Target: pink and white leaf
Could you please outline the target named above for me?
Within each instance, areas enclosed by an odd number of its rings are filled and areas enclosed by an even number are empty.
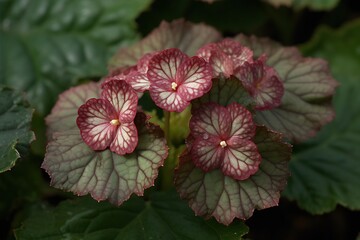
[[[235,102],[233,102],[226,107],[230,115],[231,119],[231,127],[230,136],[234,136],[235,135],[239,136],[244,139],[250,139],[254,137],[256,131],[256,127],[253,118],[252,114],[243,106]]]
[[[118,115],[116,119],[120,120],[121,123],[126,122],[132,122],[135,117],[137,109],[138,97],[134,90],[124,81],[111,81],[103,85],[103,90],[101,94],[101,97],[109,101],[115,109]]]
[[[187,55],[180,51],[179,49],[171,48],[172,49],[167,49],[160,52],[151,58],[148,65],[148,70],[147,75],[149,80],[152,84],[156,84],[160,81],[168,81],[171,87],[171,83],[176,81],[176,74],[177,70],[182,62],[187,58]]]
[[[330,102],[333,95],[338,84],[331,75],[327,63],[320,59],[303,57],[299,50],[293,47],[284,47],[273,41],[264,38],[248,37],[244,35],[239,35],[234,38],[252,49],[256,57],[266,54],[267,58],[266,63],[275,69],[284,85],[284,94],[282,98],[280,106],[267,111],[258,111],[255,118],[258,123],[263,124],[283,133],[291,140],[297,142],[303,141],[316,134],[319,129],[334,118],[335,114]]]
[[[51,186],[72,192],[77,195],[84,195],[89,194],[98,201],[108,199],[112,204],[120,205],[125,201],[134,193],[140,196],[144,195],[144,190],[152,186],[158,174],[158,168],[163,165],[164,160],[168,154],[168,150],[162,130],[157,126],[148,123],[144,114],[138,113],[134,121],[138,130],[139,138],[138,144],[133,153],[124,155],[117,154],[107,149],[102,151],[95,151],[85,144],[80,135],[78,130],[65,130],[54,134],[53,140],[49,143],[43,164],[42,166],[51,177]],[[73,115],[74,121],[77,115]]]
[[[227,109],[219,104],[212,103],[205,104],[194,113],[190,120],[189,127],[190,125],[190,133],[195,137],[202,137],[208,135],[218,136],[220,138],[226,138],[229,136],[231,129],[231,117]]]
[[[200,97],[205,93],[209,91],[212,85],[212,70],[210,66],[207,62],[202,59],[198,57],[194,57],[186,59],[180,66],[178,70],[176,76],[178,87],[178,92],[186,101],[190,101],[196,98]]]
[[[157,85],[153,84],[150,88],[150,95],[156,105],[163,109],[167,111],[174,112],[182,112],[190,103],[183,98],[180,94],[175,91],[172,90],[171,87],[168,82],[164,82],[160,83],[158,81]]]
[[[218,77],[221,75],[226,76],[224,77],[228,78],[233,74],[234,70],[234,65],[232,60],[222,52],[220,51],[213,51],[211,56],[209,60],[209,62],[211,65],[213,69],[213,77]]]
[[[200,168],[204,171],[207,172],[220,167],[221,165],[221,161],[224,156],[224,150],[219,144],[221,141],[221,139],[215,136],[211,136],[202,138],[200,137],[193,142],[191,149],[191,157],[195,165]]]
[[[251,141],[247,140],[237,137],[231,137],[227,142],[228,146],[225,149],[223,159],[221,166],[222,171],[225,175],[237,180],[244,180],[248,178],[256,172],[258,171],[258,167],[261,161],[261,156],[258,151],[256,144]]]
[[[141,93],[146,91],[149,90],[150,86],[150,83],[147,77],[147,75],[137,71],[135,71],[126,76],[126,77],[125,81],[137,92],[141,92]]]
[[[227,39],[224,39],[218,43],[217,44],[220,50],[221,49],[228,57],[233,63],[234,69],[242,65],[246,62],[252,63],[253,61],[253,52],[248,48],[242,45],[237,41],[229,38],[225,38]]]
[[[265,65],[262,58],[251,64],[247,63],[240,67],[235,70],[235,76],[237,76],[253,97],[255,101],[257,110],[268,110],[279,106],[284,93],[284,88],[283,84],[280,80],[275,70]]]
[[[107,148],[110,144],[116,133],[117,127],[112,125],[111,122],[113,119],[117,119],[117,114],[115,110],[111,104],[107,100],[103,99],[97,99],[93,98],[88,100],[85,104],[80,107],[78,111],[78,118],[75,120],[80,130],[81,137],[82,137],[85,143],[89,145],[92,149],[97,150],[103,150]]]
[[[257,127],[257,132],[254,141],[262,158],[258,171],[244,180],[237,180],[231,177],[224,175],[220,169],[207,172],[203,171],[195,165],[191,159],[190,153],[186,150],[180,157],[179,167],[175,170],[175,185],[177,190],[180,194],[181,198],[188,200],[190,207],[194,210],[195,214],[207,218],[213,217],[219,222],[228,226],[236,217],[243,220],[250,218],[255,209],[263,209],[278,205],[280,197],[280,193],[286,185],[287,178],[289,177],[288,164],[291,154],[291,147],[287,144],[283,143],[280,134],[268,130],[264,127]]]
[[[110,145],[110,150],[120,155],[124,155],[130,153],[132,153],[136,147],[138,143],[138,134],[137,129],[133,121],[129,123],[122,123],[118,126],[115,137],[114,136],[113,140]]]

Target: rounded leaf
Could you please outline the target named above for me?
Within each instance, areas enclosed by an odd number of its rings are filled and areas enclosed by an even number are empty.
[[[126,123],[132,122],[134,119],[136,114],[137,108],[138,99],[137,95],[133,89],[124,81],[120,81],[114,80],[106,83],[102,85],[103,90],[101,93],[101,97],[109,101],[114,108],[118,116],[115,118],[120,120],[121,123],[125,122]]]
[[[171,23],[163,21],[158,28],[154,29],[150,34],[141,41],[132,46],[120,49],[118,53],[111,59],[109,68],[113,69],[119,67],[135,65],[139,59],[147,53],[172,48],[177,48],[189,55],[194,55],[197,50],[204,45],[211,42],[214,42],[220,39],[221,35],[218,31],[211,27],[203,24],[195,24],[187,22],[182,19],[169,22]]]
[[[279,107],[266,111],[258,111],[255,118],[258,123],[264,124],[272,129],[282,132],[289,139],[296,142],[301,142],[316,134],[319,128],[331,121],[334,117],[334,111],[330,104],[330,100],[338,84],[333,78],[330,73],[327,63],[321,59],[313,58],[304,58],[296,48],[290,47],[282,47],[280,44],[265,38],[248,37],[241,34],[234,38],[238,40],[243,44],[251,48],[254,52],[254,56],[260,56],[264,54],[267,56],[266,64],[274,68],[283,82],[285,90],[281,105]]]
[[[80,107],[78,111],[78,116],[76,122],[80,130],[81,136],[85,143],[90,146],[94,150],[104,150],[109,146],[113,139],[116,133],[117,127],[110,123],[114,119],[118,119],[118,115],[114,108],[110,103],[110,102],[104,99],[97,99],[93,98],[88,100],[85,104]]]
[[[200,97],[205,93],[209,91],[212,85],[212,70],[209,64],[202,59],[198,57],[192,57],[183,61],[178,70],[176,76],[178,87],[179,94],[187,101],[190,101],[196,98]]]
[[[254,123],[252,114],[243,106],[235,102],[234,102],[225,107],[226,108],[230,114],[231,122],[231,127],[230,136],[239,136],[243,139],[251,139],[255,134],[256,128],[255,123]]]
[[[288,168],[288,163],[291,153],[291,147],[281,141],[281,135],[266,129],[265,127],[258,127],[255,138],[255,142],[262,158],[258,171],[245,180],[236,180],[223,174],[221,170],[214,170],[210,172],[205,172],[195,166],[189,154],[186,150],[180,157],[180,163],[175,173],[175,182],[176,188],[181,197],[189,201],[190,207],[194,210],[196,214],[207,218],[214,217],[219,222],[228,226],[234,218],[247,219],[253,214],[254,209],[263,209],[277,205],[280,197],[280,193],[284,188],[289,175]]]
[[[228,146],[224,148],[223,162],[222,160],[221,165],[221,169],[224,175],[231,177],[237,180],[244,180],[248,178],[258,170],[258,167],[261,161],[261,156],[258,151],[256,144],[251,141],[236,137],[233,137],[227,141]]]
[[[116,134],[110,146],[110,150],[120,155],[123,155],[128,153],[132,153],[136,147],[138,142],[138,134],[137,129],[134,123],[130,122],[131,123],[120,123],[120,124],[117,129]]]
[[[76,119],[78,114],[78,110],[85,102],[91,98],[99,98],[100,96],[99,85],[93,82],[92,82],[75,87],[71,88],[59,95],[58,99],[50,114],[46,117],[45,121],[47,126],[47,135],[48,139],[51,139],[54,132],[55,132],[73,129],[77,129]]]
[[[201,137],[206,140],[209,136],[216,136],[220,138],[220,139],[224,139],[228,138],[230,133],[232,124],[231,120],[231,116],[226,108],[220,105],[213,103],[207,103],[202,105],[199,109],[194,112],[190,120],[189,127],[190,125],[190,132],[192,136],[197,137]]]
[[[221,161],[224,157],[224,149],[220,145],[221,139],[215,136],[209,136],[211,137],[198,138],[192,143],[191,148],[191,157],[195,165],[200,168],[204,171],[207,172],[220,167],[221,165]]]
[[[66,190],[71,191],[78,195],[85,195],[90,193],[93,198],[99,201],[107,199],[112,203],[118,205],[129,198],[132,193],[139,195],[143,195],[144,189],[153,186],[158,173],[158,168],[163,165],[163,161],[167,157],[168,151],[166,145],[166,141],[160,128],[150,123],[146,123],[146,116],[140,112],[135,119],[136,126],[138,130],[139,139],[138,144],[133,153],[121,156],[108,150],[100,151],[94,151],[84,143],[78,131],[74,130],[64,131],[54,135],[54,140],[49,143],[43,164],[42,166],[51,177],[51,183],[54,187]]]

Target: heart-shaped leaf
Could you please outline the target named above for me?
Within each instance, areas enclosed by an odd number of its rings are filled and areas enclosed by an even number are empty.
[[[336,31],[325,28],[320,28],[312,41],[305,45],[304,50],[306,54],[324,58],[328,60],[334,76],[341,82],[333,100],[336,112],[336,118],[319,133],[317,137],[302,145],[298,146],[293,159],[290,163],[290,168],[292,175],[284,195],[291,200],[296,200],[299,206],[312,213],[320,214],[334,210],[337,204],[356,210],[360,209],[360,138],[360,113],[359,109],[360,99],[360,73],[359,69],[360,63],[359,45],[360,39],[360,19]]]
[[[180,157],[180,164],[175,174],[175,185],[181,197],[189,201],[190,207],[194,210],[197,215],[205,216],[206,218],[215,217],[217,221],[226,225],[230,224],[235,218],[246,219],[250,217],[253,213],[254,209],[263,209],[277,205],[280,197],[280,191],[283,190],[286,184],[286,180],[289,175],[288,168],[288,162],[290,158],[291,147],[287,144],[281,142],[281,135],[266,129],[265,127],[258,127],[256,135],[254,140],[262,157],[262,161],[257,172],[245,180],[236,180],[230,177],[225,176],[219,169],[208,172],[204,172],[195,166],[186,150]]]
[[[58,94],[62,91],[75,84],[79,78],[96,77],[106,74],[106,64],[108,55],[113,51],[109,48],[137,39],[134,20],[142,10],[149,6],[150,0],[136,0],[132,1],[122,0],[96,0],[92,1],[82,0],[75,1],[71,0],[56,1],[38,0],[25,1],[19,0],[6,0],[0,2],[1,13],[0,24],[1,57],[0,62],[0,82],[18,89],[26,91],[33,104],[42,115],[46,114],[54,103]]]
[[[194,24],[181,20],[177,20],[170,23],[166,22],[162,22],[160,26],[154,30],[145,38],[141,41],[130,47],[120,49],[116,55],[110,60],[109,67],[112,69],[128,66],[135,65],[140,58],[147,53],[172,48],[177,48],[189,55],[192,57],[199,48],[207,43],[219,40],[221,36],[214,28],[201,24]]]
[[[145,201],[137,197],[134,197],[120,207],[115,207],[107,203],[98,203],[87,198],[83,198],[72,201],[66,201],[62,203],[54,209],[43,209],[39,211],[35,211],[24,223],[22,227],[16,230],[15,234],[17,238],[26,240],[35,239],[41,240],[50,239],[61,239],[66,238],[75,239],[114,239],[118,240],[123,239],[164,239],[168,240],[185,239],[208,240],[219,240],[223,239],[232,240],[241,240],[243,235],[248,232],[248,228],[244,223],[239,221],[227,227],[221,225],[213,221],[206,221],[195,216],[185,203],[173,192],[162,192],[152,194],[149,201]]]
[[[30,129],[33,110],[24,98],[24,96],[17,92],[5,87],[0,87],[0,162],[0,173],[11,169],[15,164],[17,159],[24,155],[29,145],[35,138],[34,133]]]
[[[279,107],[266,111],[257,111],[255,119],[259,124],[264,124],[270,128],[284,133],[286,137],[293,141],[298,142],[303,141],[315,135],[319,128],[331,121],[334,117],[334,111],[330,104],[330,100],[338,83],[331,76],[327,63],[323,60],[315,58],[303,58],[299,50],[293,47],[284,47],[268,39],[249,37],[240,34],[236,38],[243,44],[253,50],[255,56],[260,56],[264,54],[268,57],[266,63],[275,69],[284,83],[285,91],[281,104]]]

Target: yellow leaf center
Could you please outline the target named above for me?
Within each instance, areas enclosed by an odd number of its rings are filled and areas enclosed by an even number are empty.
[[[114,119],[110,121],[110,123],[111,125],[116,126],[120,125],[120,121],[118,119]]]
[[[223,148],[225,148],[227,145],[226,141],[222,141],[218,144]]]

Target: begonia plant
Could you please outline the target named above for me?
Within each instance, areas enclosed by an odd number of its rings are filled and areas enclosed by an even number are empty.
[[[296,48],[282,46],[270,40],[241,34],[231,38],[222,38],[219,32],[209,26],[177,20],[170,23],[164,22],[141,41],[129,47],[121,48],[109,63],[109,73],[98,83],[88,83],[70,89],[61,94],[50,115],[46,118],[49,142],[42,166],[51,177],[51,184],[55,187],[81,195],[89,194],[98,201],[107,200],[116,205],[120,205],[134,193],[140,196],[144,195],[144,190],[156,184],[157,189],[163,190],[175,187],[181,198],[186,199],[196,215],[214,219],[227,226],[236,218],[247,220],[254,211],[278,205],[281,192],[285,187],[289,175],[288,164],[291,157],[291,144],[303,141],[316,134],[319,129],[334,118],[334,111],[329,101],[338,83],[330,75],[326,62],[316,58],[304,58]],[[141,105],[144,95],[152,100],[157,111],[146,111]],[[166,182],[169,176],[174,178],[172,182]]]

